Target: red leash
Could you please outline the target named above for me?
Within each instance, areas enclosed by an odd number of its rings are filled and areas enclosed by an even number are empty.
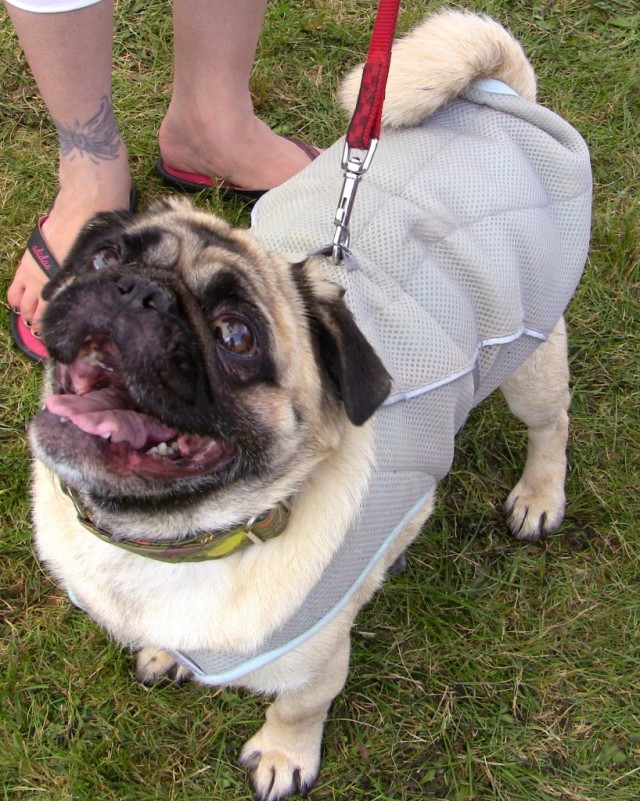
[[[364,68],[357,104],[347,134],[347,141],[350,147],[368,150],[373,138],[379,139],[382,110],[393,42],[397,21],[400,0],[380,0],[366,62]]]
[[[339,264],[349,244],[349,222],[359,181],[370,166],[380,135],[382,110],[390,62],[392,44],[396,26],[400,0],[379,0],[378,8],[355,110],[348,128],[342,162],[344,180],[340,201],[337,208],[334,223],[336,230],[333,242],[332,259],[335,264]]]

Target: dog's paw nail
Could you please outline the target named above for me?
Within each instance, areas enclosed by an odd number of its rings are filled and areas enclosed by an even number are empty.
[[[263,729],[255,737],[257,741],[247,743],[243,749],[238,762],[244,767],[250,770],[252,783],[257,797],[261,801],[278,801],[293,795],[305,795],[316,781],[320,767],[319,750],[319,743],[310,748],[299,747],[299,741],[295,737],[295,742],[275,741],[268,742]]]
[[[252,771],[256,769],[260,761],[261,755],[260,751],[255,750],[246,754],[242,753],[238,760],[240,765]]]
[[[406,552],[402,552],[396,559],[390,567],[389,569],[389,573],[395,576],[400,576],[405,570],[408,564],[407,559]]]

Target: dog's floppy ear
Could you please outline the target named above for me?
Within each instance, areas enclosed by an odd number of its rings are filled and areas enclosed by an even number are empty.
[[[342,299],[343,290],[335,284],[322,280],[321,287],[307,274],[306,265],[296,265],[296,277],[307,307],[309,324],[320,365],[331,380],[344,404],[349,419],[355,425],[362,425],[385,400],[391,389],[391,379],[382,362],[357,325],[352,314]]]

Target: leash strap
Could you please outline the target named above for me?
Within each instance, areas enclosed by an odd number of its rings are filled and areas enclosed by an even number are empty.
[[[381,119],[394,35],[396,27],[400,0],[379,0],[377,12],[366,62],[364,66],[361,84],[355,110],[348,128],[342,162],[344,180],[340,199],[334,219],[335,233],[333,241],[332,260],[336,265],[341,262],[350,240],[349,223],[353,205],[360,179],[369,168],[380,136]]]
[[[380,0],[366,62],[364,66],[362,80],[356,107],[347,132],[347,142],[351,148],[366,150],[370,148],[372,139],[379,139],[383,103],[391,56],[391,50],[396,27],[400,0]]]

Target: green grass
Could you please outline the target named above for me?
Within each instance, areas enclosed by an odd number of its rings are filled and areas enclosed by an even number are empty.
[[[506,533],[500,508],[522,465],[523,436],[497,397],[475,413],[461,436],[453,472],[440,489],[441,505],[420,540],[411,548],[408,572],[394,579],[357,620],[349,682],[335,703],[326,729],[323,770],[310,798],[352,800],[636,801],[640,796],[640,557],[638,464],[640,451],[639,339],[640,17],[636,0],[496,0],[466,4],[498,17],[522,40],[539,73],[540,99],[579,128],[591,148],[595,178],[593,240],[587,271],[568,312],[574,392],[567,519],[560,532],[539,546],[517,544]],[[32,552],[28,504],[29,455],[24,429],[37,404],[39,373],[10,347],[7,308],[0,308],[0,503],[0,622],[0,792],[7,801],[190,801],[251,798],[247,777],[234,763],[241,744],[260,725],[265,703],[247,695],[198,687],[143,689],[133,681],[131,659],[70,604],[39,567]],[[280,131],[326,145],[344,132],[344,122],[332,99],[339,75],[366,52],[373,3],[368,0],[273,1],[270,6],[253,83],[259,114]],[[1,275],[3,295],[32,226],[54,196],[57,141],[7,23],[0,28],[0,138]],[[154,173],[156,132],[170,95],[171,65],[169,4],[159,2],[119,4],[115,103],[132,157],[134,174],[144,202],[164,191]],[[241,205],[223,204],[215,196],[197,201],[237,223],[248,222]],[[437,4],[404,0],[399,27],[406,29]]]

